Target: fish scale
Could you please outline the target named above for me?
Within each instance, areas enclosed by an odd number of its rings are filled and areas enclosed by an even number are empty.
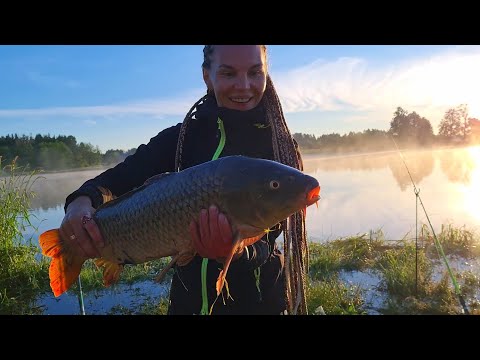
[[[288,166],[270,160],[250,158],[243,156],[227,156],[174,173],[159,174],[150,179],[142,186],[100,206],[93,216],[106,245],[100,249],[101,258],[94,260],[97,265],[104,267],[104,282],[107,286],[117,280],[124,264],[138,264],[162,257],[172,256],[171,267],[175,262],[180,266],[187,264],[196,254],[190,237],[189,224],[194,219],[198,219],[201,210],[213,204],[226,216],[232,228],[233,240],[232,249],[225,262],[217,287],[221,289],[231,260],[240,246],[244,246],[242,240],[247,239],[249,244],[259,240],[267,230],[294,213],[316,202],[319,198],[320,187],[316,179]],[[52,229],[39,236],[43,254],[53,258],[49,271],[51,286],[56,296],[67,290],[78,275],[85,260],[63,249],[64,240],[60,239],[58,229]]]

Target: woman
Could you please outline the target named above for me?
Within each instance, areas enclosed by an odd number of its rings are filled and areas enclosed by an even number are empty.
[[[287,127],[276,91],[267,72],[267,56],[266,47],[262,45],[206,45],[204,49],[203,78],[207,87],[207,94],[196,102],[186,116],[183,122],[162,131],[145,145],[140,145],[135,153],[113,168],[86,182],[66,199],[65,208],[66,213],[60,229],[61,236],[71,240],[79,254],[94,258],[99,255],[98,248],[102,246],[101,234],[90,217],[96,208],[113,197],[121,195],[143,184],[146,179],[158,173],[177,171],[223,156],[240,155],[275,160],[303,171],[303,166],[298,148]],[[186,266],[175,266],[170,292],[169,314],[272,314],[306,312],[304,285],[306,242],[304,213],[300,212],[290,216],[287,229],[287,220],[277,225],[260,240],[237,253],[232,263],[227,277],[231,298],[216,302],[215,285],[221,266],[215,259],[227,256],[232,244],[232,230],[226,218],[213,203],[209,209],[202,209],[197,222],[192,220],[190,231],[198,255]],[[293,257],[287,256],[290,266],[284,267],[284,256],[277,248],[274,240],[284,231],[289,242],[285,248],[289,255],[292,247]],[[201,276],[202,266],[207,268],[206,275]]]

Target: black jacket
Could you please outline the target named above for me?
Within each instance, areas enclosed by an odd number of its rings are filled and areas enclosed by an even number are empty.
[[[217,122],[218,116],[223,122],[227,141],[220,156],[242,155],[273,160],[273,152],[270,127],[267,123],[262,104],[249,111],[238,111],[217,107],[213,98],[200,105],[185,136],[182,160],[182,168],[187,168],[211,160],[221,140]],[[278,314],[286,308],[284,293],[283,255],[275,247],[275,240],[281,232],[279,223],[268,236],[248,247],[241,257],[232,263],[227,274],[228,287],[233,300],[218,298],[213,308],[212,314]],[[86,195],[90,197],[95,208],[103,203],[102,195],[96,186],[101,186],[110,190],[114,195],[119,196],[141,185],[150,177],[159,173],[175,171],[175,156],[181,123],[162,131],[145,145],[140,145],[135,153],[113,168],[86,182],[76,191],[67,197],[65,207],[77,196]],[[176,266],[170,290],[170,299],[169,314],[199,314],[202,305],[201,272],[202,258],[196,256],[190,263],[183,267]],[[209,260],[207,274],[208,307],[216,300],[215,284],[222,265],[213,260]],[[260,267],[260,283],[253,272]]]

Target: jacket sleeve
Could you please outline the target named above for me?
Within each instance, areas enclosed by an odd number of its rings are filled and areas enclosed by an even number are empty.
[[[229,271],[234,272],[252,271],[264,264],[266,262],[276,246],[275,242],[282,230],[280,223],[270,229],[271,232],[264,236],[258,241],[253,244],[246,247],[243,253],[236,261],[232,261]]]
[[[154,175],[165,172],[173,172],[175,165],[175,157],[179,132],[181,125],[180,123],[162,131],[147,143],[139,146],[134,154],[129,156],[121,163],[105,171],[96,177],[87,181],[78,189],[69,195],[66,199],[64,209],[66,210],[69,204],[77,197],[83,195],[89,196],[92,201],[93,208],[98,208],[109,197],[117,197],[135,188],[140,186],[149,178]]]

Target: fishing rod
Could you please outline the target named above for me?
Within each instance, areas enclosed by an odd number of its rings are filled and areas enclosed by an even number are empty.
[[[469,312],[464,299],[461,293],[460,288],[450,267],[446,257],[444,253],[443,248],[438,240],[435,232],[428,215],[422,200],[419,193],[420,191],[416,186],[402,153],[401,152],[394,139],[392,135],[391,137],[393,142],[404,164],[409,176],[412,183],[417,200],[417,203],[419,200],[424,212],[427,220],[430,226],[434,238],[434,242],[438,252],[440,253],[445,263],[456,293],[458,297],[463,310],[463,313],[469,315]],[[416,255],[417,253],[417,245],[416,247]]]
[[[78,298],[79,302],[80,312],[81,315],[85,315],[86,314],[85,312],[83,295],[81,283],[80,276],[80,274],[78,278],[78,283],[79,291]]]

